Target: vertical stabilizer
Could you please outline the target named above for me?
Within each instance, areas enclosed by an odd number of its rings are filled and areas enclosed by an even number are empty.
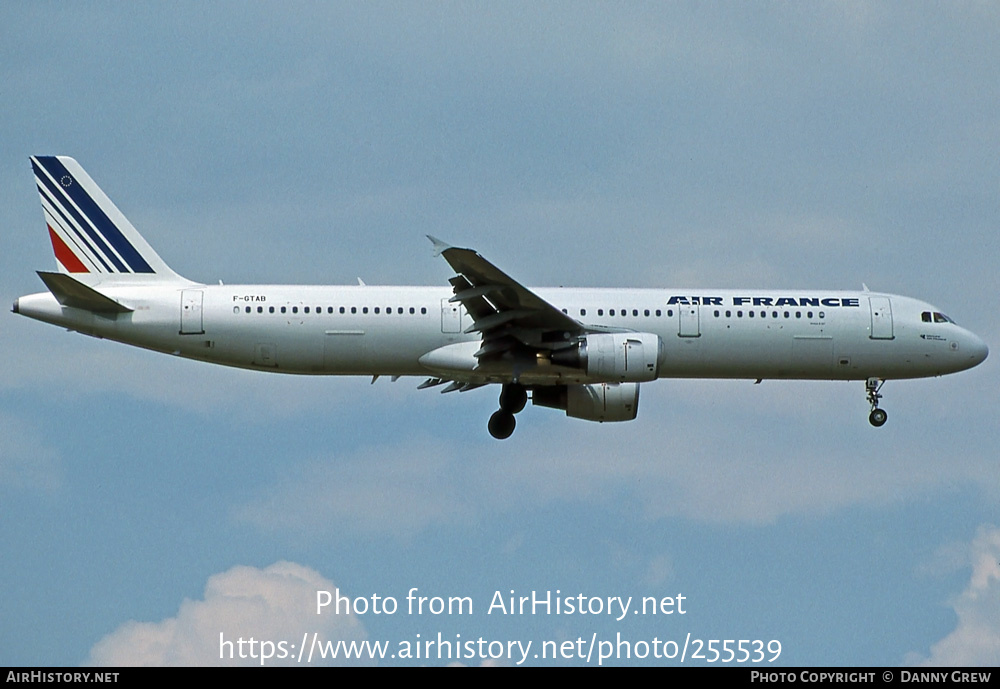
[[[105,282],[123,278],[127,275],[150,280],[183,280],[171,270],[115,205],[72,157],[32,156],[31,161],[58,269],[61,273],[101,275]]]

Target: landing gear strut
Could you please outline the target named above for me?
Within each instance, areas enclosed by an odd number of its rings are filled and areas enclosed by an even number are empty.
[[[523,410],[527,401],[527,391],[524,386],[516,383],[504,384],[499,399],[500,409],[491,416],[488,425],[488,430],[493,437],[501,440],[510,437],[515,429],[516,423],[514,415]]]
[[[887,413],[883,410],[879,408],[878,403],[882,396],[879,391],[884,383],[884,381],[878,378],[869,378],[866,382],[866,386],[867,398],[871,406],[871,410],[869,420],[872,426],[876,427],[880,427],[886,423],[887,417]]]

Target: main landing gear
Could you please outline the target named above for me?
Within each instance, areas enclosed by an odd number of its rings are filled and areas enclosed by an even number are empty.
[[[514,415],[523,410],[527,402],[527,391],[524,386],[517,383],[504,384],[499,399],[500,409],[491,416],[488,425],[489,432],[496,439],[505,439],[511,436],[514,431],[516,424]]]
[[[887,413],[883,410],[879,408],[878,403],[882,396],[879,391],[884,383],[884,381],[878,378],[869,378],[866,382],[866,386],[867,398],[871,406],[871,412],[869,418],[871,425],[875,427],[880,427],[886,423],[887,417]]]

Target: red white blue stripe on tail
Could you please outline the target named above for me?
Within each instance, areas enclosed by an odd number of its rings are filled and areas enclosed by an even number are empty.
[[[127,219],[74,159],[68,157],[34,156],[31,161],[54,253],[60,272],[78,274],[85,273],[176,277]]]

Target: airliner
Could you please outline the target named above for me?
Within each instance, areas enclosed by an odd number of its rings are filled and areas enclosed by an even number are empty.
[[[17,298],[12,312],[75,331],[185,358],[267,372],[316,375],[423,377],[419,389],[442,386],[442,392],[467,391],[493,383],[500,386],[498,408],[487,425],[494,439],[508,439],[515,429],[515,416],[528,404],[559,409],[569,417],[598,422],[629,421],[637,417],[640,384],[664,378],[864,380],[872,426],[882,426],[888,417],[879,404],[884,380],[939,376],[972,368],[987,358],[988,345],[933,306],[913,298],[879,292],[802,290],[526,288],[472,249],[454,247],[430,236],[435,253],[445,259],[455,274],[444,287],[350,285],[327,286],[202,284],[174,273],[77,162],[70,157],[36,156],[31,162],[58,270],[38,273],[48,291]]]

